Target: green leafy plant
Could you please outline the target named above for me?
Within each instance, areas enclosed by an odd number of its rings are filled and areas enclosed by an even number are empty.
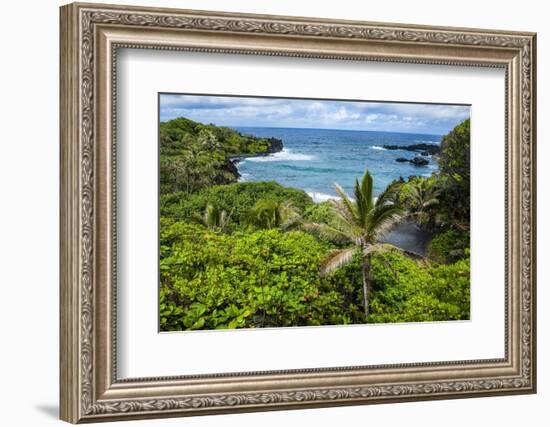
[[[208,204],[202,216],[199,216],[199,220],[210,229],[222,231],[226,229],[229,224],[231,216],[231,213],[227,214],[225,210],[221,209],[216,205]]]
[[[161,216],[172,218],[176,220],[195,221],[197,212],[204,212],[208,204],[214,205],[219,209],[231,213],[231,228],[246,227],[248,223],[250,210],[259,200],[270,200],[277,204],[290,203],[298,212],[302,212],[308,207],[313,206],[313,201],[304,191],[285,187],[275,182],[241,182],[233,184],[213,186],[199,191],[189,196],[183,193],[176,193],[161,195],[160,204]]]
[[[176,192],[182,192],[188,196],[202,189],[217,185],[232,183],[237,181],[239,177],[238,171],[231,160],[231,156],[266,153],[277,141],[272,139],[258,138],[248,135],[243,135],[229,128],[203,124],[181,117],[160,124],[160,188],[161,194],[168,194]]]
[[[301,219],[301,217],[298,211],[290,201],[278,201],[267,199],[259,199],[249,212],[247,220],[248,225],[254,228],[265,228],[263,229],[277,228],[288,229],[296,225]]]
[[[198,123],[183,117],[160,124],[160,186],[160,328],[165,331],[393,322],[437,321],[469,318],[469,152],[469,121],[461,124],[443,139],[439,171],[428,177],[412,177],[395,181],[378,198],[374,198],[372,178],[368,172],[356,184],[351,198],[337,185],[340,199],[317,204],[302,190],[285,187],[275,182],[236,182],[239,176],[233,161],[235,156],[267,153],[278,141],[273,139],[258,138],[223,127]],[[380,238],[408,213],[434,236],[427,250],[428,261],[421,256],[380,242]]]
[[[454,262],[465,257],[470,245],[469,233],[453,229],[450,229],[439,234],[433,238],[428,247],[428,257],[432,260],[438,263],[442,263],[446,264]]]
[[[382,193],[377,199],[373,199],[373,179],[367,169],[360,182],[356,179],[354,190],[355,201],[351,200],[342,188],[336,183],[336,190],[341,199],[331,200],[332,212],[335,218],[335,227],[320,223],[304,224],[303,228],[325,236],[331,237],[335,240],[344,241],[352,244],[353,246],[332,250],[321,265],[321,274],[328,274],[351,262],[354,256],[358,254],[362,260],[362,266],[363,302],[365,315],[369,315],[370,275],[370,261],[373,254],[379,252],[384,252],[396,248],[391,245],[379,243],[379,239],[397,222],[403,217],[403,208],[389,200],[392,195],[390,191]]]
[[[441,144],[441,153],[438,161],[440,170],[440,185],[441,191],[440,202],[443,206],[447,222],[458,224],[464,227],[468,226],[470,221],[470,120],[467,119],[453,129],[450,133],[443,137]]]
[[[170,328],[191,329],[209,329],[278,326],[290,326],[353,323],[364,321],[356,295],[361,283],[355,279],[355,271],[345,269],[331,277],[321,277],[317,267],[329,249],[309,234],[299,231],[284,232],[278,229],[271,229],[223,234],[212,231],[201,225],[173,221],[161,227],[161,287],[163,309],[161,313],[161,324]]]
[[[367,321],[372,323],[418,322],[429,321],[468,320],[470,311],[470,273],[469,258],[462,259],[453,264],[445,265],[428,265],[417,262],[396,252],[383,253],[373,256],[372,265],[373,294],[371,302],[371,311]]]
[[[406,204],[409,215],[414,218],[418,225],[423,226],[427,225],[431,222],[433,223],[434,208],[439,202],[438,198],[441,191],[428,179],[416,179],[411,182],[409,191],[406,197]]]

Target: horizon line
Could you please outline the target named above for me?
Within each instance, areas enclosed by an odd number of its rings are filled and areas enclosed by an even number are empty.
[[[376,130],[360,129],[326,128],[302,127],[297,127],[275,126],[254,126],[242,125],[236,126],[228,125],[227,127],[233,128],[236,127],[250,127],[263,128],[286,129],[298,129],[321,130],[348,131],[353,132],[370,132],[389,133],[412,134],[421,135],[438,136],[442,136],[445,134],[427,133],[408,132],[398,131]],[[220,125],[223,127],[225,125]]]
[[[346,131],[355,132],[368,132],[391,133],[436,136],[440,137],[446,135],[446,133],[441,134],[439,133],[428,133],[410,132],[398,131],[382,130],[355,129],[333,128],[327,128],[305,127],[295,126],[297,127],[281,126],[269,126],[247,125],[220,125],[212,123],[205,124],[196,120],[191,119],[184,116],[180,116],[163,120],[165,121],[159,120],[159,123],[167,123],[168,121],[175,120],[179,118],[183,118],[187,120],[190,120],[203,125],[212,125],[214,126],[230,128],[234,130],[239,127],[244,128],[248,127],[252,128],[279,129],[298,129],[321,130]]]

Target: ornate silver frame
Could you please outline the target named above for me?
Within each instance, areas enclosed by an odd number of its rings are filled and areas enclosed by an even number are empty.
[[[61,7],[61,30],[60,133],[61,137],[60,302],[60,418],[71,423],[159,417],[452,398],[536,392],[535,287],[536,269],[535,100],[535,33],[526,33],[255,15],[91,4],[73,4]],[[506,223],[506,332],[504,359],[264,372],[185,377],[118,380],[116,373],[116,257],[115,152],[116,52],[118,47],[159,49],[339,59],[501,67],[506,71]]]

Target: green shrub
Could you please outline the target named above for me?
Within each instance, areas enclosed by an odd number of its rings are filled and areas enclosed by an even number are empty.
[[[438,160],[441,178],[440,187],[442,190],[440,200],[441,209],[447,223],[456,223],[465,224],[470,222],[470,170],[471,166],[470,157],[470,118],[457,125],[451,132],[444,136],[441,142],[441,153]]]
[[[265,152],[271,144],[268,138],[260,138],[249,135],[244,135],[237,131],[228,127],[218,126],[211,124],[204,124],[182,117],[160,123],[160,133],[161,155],[172,155],[188,148],[188,144],[198,139],[203,135],[209,135],[211,140],[217,145],[218,150],[228,155],[247,154],[256,154]]]
[[[304,220],[308,222],[315,223],[323,223],[330,224],[333,220],[334,217],[331,211],[331,206],[329,202],[323,202],[321,203],[308,205],[303,214]]]
[[[229,157],[244,154],[256,154],[268,152],[274,143],[278,145],[281,141],[255,137],[250,135],[244,135],[230,128],[203,124],[181,117],[170,121],[160,123],[160,193],[164,194],[182,192],[188,195],[208,187],[236,182],[238,178],[238,172]]]
[[[161,290],[161,329],[166,330],[237,328],[247,327],[294,326],[359,323],[364,321],[358,298],[361,283],[353,269],[344,269],[336,275],[326,278],[320,277],[317,267],[329,248],[315,240],[312,236],[302,232],[282,232],[276,229],[226,235],[215,233],[199,225],[165,221],[161,226],[161,259],[160,268]]]
[[[451,263],[465,257],[470,244],[469,233],[467,232],[461,232],[451,229],[439,234],[434,237],[428,246],[427,254],[430,259],[438,263]]]
[[[303,190],[284,187],[275,182],[253,182],[237,183],[238,172],[229,157],[241,154],[264,153],[277,142],[242,134],[229,128],[207,125],[181,118],[160,124],[160,284],[160,330],[178,330],[302,326],[338,324],[436,321],[468,319],[470,314],[469,232],[458,232],[469,227],[469,121],[464,122],[443,138],[439,172],[429,177],[414,177],[396,182],[394,190],[389,197],[404,207],[418,223],[433,230],[448,229],[433,239],[428,248],[428,258],[436,264],[418,263],[395,252],[372,256],[371,275],[373,288],[370,299],[368,319],[363,313],[361,263],[358,256],[348,265],[323,278],[319,273],[319,264],[336,245],[300,231],[282,231],[290,219],[302,217],[305,222],[333,224],[335,220],[328,203],[315,204]],[[209,219],[204,214],[208,205],[212,206]],[[200,216],[210,229],[201,224]]]
[[[468,258],[459,261],[454,264],[430,266],[421,264],[396,253],[373,256],[372,268],[373,292],[370,305],[371,312],[368,319],[369,323],[419,322],[427,321],[468,320],[470,315],[470,270]],[[380,257],[384,257],[385,263]]]
[[[284,233],[277,229],[235,233],[228,235],[213,232],[200,225],[163,219],[161,226],[160,302],[161,330],[172,330],[272,327],[366,323],[363,312],[360,261],[358,257],[349,265],[328,276],[320,277],[318,270],[319,263],[326,255],[329,246],[304,233],[295,231]],[[369,323],[380,323],[464,320],[470,317],[470,271],[468,257],[450,265],[424,265],[394,252],[373,256],[371,274],[373,289],[370,301]]]
[[[193,221],[198,213],[203,213],[208,203],[213,204],[231,214],[231,223],[235,225],[245,225],[249,211],[259,200],[266,199],[276,202],[290,202],[300,212],[313,204],[312,200],[304,191],[285,187],[273,181],[271,182],[245,182],[211,187],[189,196],[184,193],[174,193],[161,196],[160,203],[161,216],[170,217],[178,220]]]

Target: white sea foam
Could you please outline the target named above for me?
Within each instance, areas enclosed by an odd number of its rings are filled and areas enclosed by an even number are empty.
[[[342,199],[338,196],[332,195],[320,192],[307,192],[307,193],[312,199],[314,203],[320,203],[325,202],[329,200],[340,200]],[[348,195],[348,199],[352,202],[356,202],[354,198]],[[377,197],[374,197],[374,201],[376,202]]]
[[[250,175],[249,173],[241,173],[241,175],[238,181],[239,182],[247,182],[247,178],[251,176]]]
[[[379,150],[385,150],[387,149],[381,146],[374,145],[370,147],[372,148],[370,149]]]
[[[320,203],[333,199],[338,199],[338,197],[328,194],[320,192],[308,192],[307,194],[311,197],[314,203]]]
[[[312,155],[291,152],[291,151],[285,148],[280,152],[275,153],[264,157],[255,157],[247,158],[246,161],[261,162],[287,161],[309,161],[314,159],[315,157]]]

